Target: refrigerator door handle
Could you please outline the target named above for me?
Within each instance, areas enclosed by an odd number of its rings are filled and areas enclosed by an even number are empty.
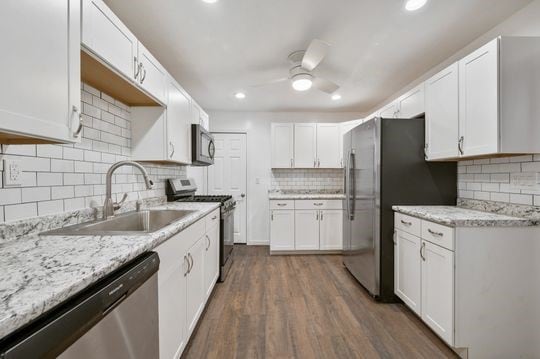
[[[352,197],[352,201],[349,199],[350,206],[349,211],[349,217],[352,222],[354,220],[355,202],[356,193],[355,172],[355,151],[351,149],[349,156],[349,173],[350,175],[349,180],[350,194]]]
[[[345,200],[346,208],[346,213],[349,218],[349,199],[350,201],[348,187],[349,165],[348,160],[350,151],[347,154],[347,159],[345,160],[344,177],[344,190],[346,201]]]

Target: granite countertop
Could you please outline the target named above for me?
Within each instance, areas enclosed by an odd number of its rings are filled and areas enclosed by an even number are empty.
[[[297,191],[269,191],[269,200],[300,200],[307,199],[305,200],[314,199],[330,199],[345,199],[345,195],[343,193],[336,191],[323,191],[299,190]]]
[[[531,219],[511,216],[451,206],[398,206],[391,207],[394,211],[444,225],[454,227],[501,227],[524,226],[534,226],[539,224],[539,221]]]
[[[173,223],[154,233],[131,235],[107,236],[60,236],[56,235],[44,236],[33,235],[0,245],[0,266],[2,273],[0,284],[0,339],[43,314],[144,252],[149,251],[220,206],[218,203],[193,203],[179,202],[160,205],[151,209],[173,209],[194,210],[195,212],[184,218]]]

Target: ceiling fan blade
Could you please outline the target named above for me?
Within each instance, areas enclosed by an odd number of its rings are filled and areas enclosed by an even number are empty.
[[[287,77],[283,78],[282,78],[271,80],[267,82],[259,84],[251,85],[251,87],[255,88],[267,86],[282,82],[287,81],[290,79]]]
[[[312,71],[316,67],[317,67],[326,55],[329,49],[330,45],[322,40],[314,39],[310,44],[305,53],[302,60],[302,67],[308,71]]]
[[[334,92],[338,89],[339,89],[339,86],[331,81],[319,77],[315,77],[313,81],[313,86],[319,90],[324,92],[330,94]]]

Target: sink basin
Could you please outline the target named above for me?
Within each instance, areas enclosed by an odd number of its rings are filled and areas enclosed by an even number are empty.
[[[166,226],[176,221],[186,217],[195,212],[191,210],[144,210],[137,212],[132,212],[116,216],[108,219],[84,223],[66,227],[51,231],[41,233],[41,235],[115,235],[149,233],[157,231]]]

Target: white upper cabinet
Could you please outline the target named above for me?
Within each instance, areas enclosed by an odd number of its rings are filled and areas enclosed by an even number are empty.
[[[413,118],[419,116],[425,112],[424,99],[424,82],[422,84],[416,87],[402,96],[397,100],[397,118]]]
[[[139,41],[138,46],[138,55],[139,67],[137,71],[138,73],[136,79],[143,89],[165,104],[167,101],[167,79],[167,73],[165,69]]]
[[[192,123],[201,125],[202,127],[208,131],[210,130],[209,127],[209,117],[207,113],[192,99]]]
[[[341,143],[340,139],[341,137],[341,129],[339,124],[319,123],[317,126],[317,136],[316,140],[317,154],[317,167],[324,168],[342,168]]]
[[[458,64],[455,63],[426,81],[425,86],[426,137],[426,156],[428,160],[433,160],[456,157],[460,154],[458,152],[459,122],[459,104],[458,95],[459,91],[458,82]]]
[[[134,79],[139,68],[139,62],[137,59],[138,43],[137,39],[131,32],[109,8],[102,0],[83,0],[82,19],[82,44],[106,63],[129,79]]]
[[[189,96],[182,88],[172,77],[168,77],[168,94],[166,114],[167,128],[167,142],[168,150],[167,155],[169,160],[187,164],[191,163],[191,105]]]
[[[294,125],[294,166],[297,168],[317,168],[317,125],[313,123],[298,123]]]
[[[0,15],[0,30],[2,34],[2,53],[0,57],[0,64],[3,70],[0,86],[0,143],[34,143],[38,141],[71,143],[80,141],[80,5],[78,1],[60,0],[54,2],[22,0],[18,1],[12,0],[3,3]]]
[[[272,168],[294,168],[294,125],[290,123],[271,123],[271,156]]]
[[[498,123],[499,115],[498,104],[499,68],[498,39],[496,39],[462,59],[459,63],[460,92],[459,96],[460,122],[459,120],[460,134],[459,141],[460,155],[473,156],[496,153],[498,152]]]
[[[380,110],[378,114],[379,117],[384,118],[397,118],[398,114],[398,103],[396,102],[392,102],[391,104],[387,105]]]

